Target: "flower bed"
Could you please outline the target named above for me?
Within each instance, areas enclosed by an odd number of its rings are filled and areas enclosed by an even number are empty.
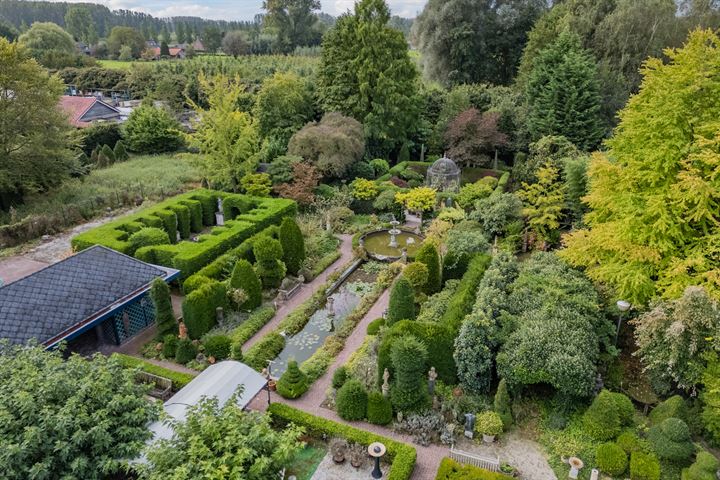
[[[319,437],[325,435],[338,437],[367,446],[374,442],[381,442],[386,446],[388,458],[392,461],[389,474],[387,476],[387,480],[407,480],[411,477],[416,461],[417,451],[411,446],[376,434],[312,415],[280,403],[274,403],[268,407],[268,411],[272,416],[275,423],[279,426],[284,426],[290,423],[304,427],[308,435]]]

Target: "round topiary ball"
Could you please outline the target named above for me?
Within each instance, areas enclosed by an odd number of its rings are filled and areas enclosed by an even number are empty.
[[[368,395],[363,385],[357,380],[352,379],[347,381],[338,391],[336,398],[336,402],[337,412],[340,417],[346,420],[362,420],[366,417],[368,404]]]
[[[616,477],[622,475],[628,467],[628,460],[627,455],[623,449],[616,443],[608,442],[597,447],[596,452],[596,459],[597,465],[601,471],[611,476]]]

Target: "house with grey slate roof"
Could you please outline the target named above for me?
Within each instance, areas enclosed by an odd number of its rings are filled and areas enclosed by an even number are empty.
[[[169,282],[179,276],[180,271],[146,263],[99,245],[87,249],[14,282],[0,288],[0,338],[8,339],[11,343],[22,344],[34,340],[48,348],[52,348],[62,341],[68,342],[72,350],[73,342],[97,345],[120,345],[154,323],[155,318],[153,305],[148,295],[152,281],[157,277]]]

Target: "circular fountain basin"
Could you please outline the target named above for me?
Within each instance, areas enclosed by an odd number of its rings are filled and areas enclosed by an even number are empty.
[[[402,258],[402,250],[406,248],[408,258],[413,258],[424,238],[423,236],[404,230],[398,230],[401,232],[395,236],[398,247],[390,247],[391,239],[390,229],[385,229],[364,234],[361,238],[365,250],[371,258],[381,261],[395,261]]]

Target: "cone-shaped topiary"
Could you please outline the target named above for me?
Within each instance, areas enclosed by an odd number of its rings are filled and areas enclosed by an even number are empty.
[[[279,240],[281,244],[283,252],[283,259],[289,273],[293,275],[297,275],[301,268],[306,256],[304,239],[301,231],[298,225],[293,219],[287,217],[282,220],[279,232]]]
[[[401,320],[413,320],[416,316],[414,300],[414,293],[412,285],[402,274],[395,283],[392,288],[390,296],[387,318],[387,325],[390,326]]]
[[[99,155],[100,149],[99,145],[95,147],[91,153],[90,157],[90,161],[92,165],[99,166]]]
[[[244,259],[239,259],[235,265],[230,280],[230,289],[242,289],[248,298],[238,307],[242,310],[251,310],[260,306],[262,302],[262,284],[258,276],[250,263]]]
[[[428,269],[428,278],[422,290],[428,295],[436,293],[442,288],[442,271],[440,259],[436,244],[431,241],[424,241],[416,255],[415,260],[426,265]]]
[[[390,400],[386,398],[379,392],[371,392],[368,397],[367,416],[368,422],[380,425],[387,425],[392,421],[393,415],[392,406]]]
[[[243,342],[241,341],[236,341],[232,344],[231,351],[231,358],[236,361],[243,362],[244,358],[242,350]]]
[[[282,247],[279,241],[266,236],[256,239],[253,245],[253,253],[256,259],[256,272],[261,279],[264,286],[275,288],[279,287],[286,272],[286,267],[283,261],[282,263],[283,253]]]
[[[277,383],[277,391],[283,398],[293,399],[297,398],[307,391],[308,387],[308,380],[306,375],[300,370],[296,361],[292,360],[288,362],[288,367]]]
[[[116,162],[122,162],[128,160],[129,156],[126,150],[122,141],[117,141],[113,151]]]
[[[418,410],[426,406],[429,400],[429,393],[423,377],[426,371],[427,349],[417,338],[411,335],[407,335],[396,340],[391,349],[391,359],[394,370],[394,382],[391,389],[391,398],[393,407],[400,412]]]
[[[339,389],[344,384],[347,379],[347,370],[345,366],[340,366],[334,371],[332,379],[332,388]]]
[[[352,379],[347,381],[337,392],[336,401],[337,412],[340,417],[346,420],[361,420],[365,418],[367,413],[368,400],[368,396],[364,386],[358,380]]]
[[[192,360],[196,357],[197,353],[197,349],[190,339],[186,338],[183,338],[178,340],[175,357],[175,361],[181,364],[185,364]]]
[[[502,378],[498,385],[497,391],[494,398],[494,410],[499,415],[503,422],[503,425],[506,430],[513,424],[513,420],[511,408],[511,400],[508,391],[506,381]]]
[[[178,331],[178,324],[173,310],[170,293],[170,289],[166,282],[160,278],[157,278],[152,281],[150,292],[150,296],[154,306],[155,318],[157,326],[158,336],[162,336],[168,334],[176,334]],[[172,355],[165,355],[168,357],[174,356]]]
[[[106,157],[108,162],[107,165],[110,165],[115,163],[115,157],[114,153],[112,149],[108,144],[104,145],[100,151],[100,153]]]

